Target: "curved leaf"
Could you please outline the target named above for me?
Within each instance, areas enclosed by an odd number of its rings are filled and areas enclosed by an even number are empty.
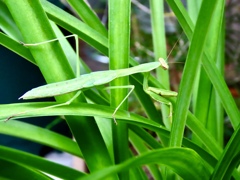
[[[147,164],[163,164],[169,167],[181,177],[186,180],[192,180],[192,179],[196,180],[209,179],[210,175],[210,171],[206,167],[204,162],[198,154],[194,151],[190,149],[186,148],[163,148],[165,149],[156,150],[146,153],[130,159],[126,161],[121,164],[109,167],[104,169],[83,178],[81,179],[84,180],[99,179],[103,179],[107,177],[112,174],[132,168]]]
[[[36,64],[36,63],[32,55],[29,50],[18,42],[7,36],[1,32],[0,33],[0,44],[4,46],[17,54],[21,56],[29,61],[34,64]]]
[[[5,160],[0,158],[0,162],[1,166],[0,171],[0,178],[3,179],[27,179],[46,180],[50,180],[51,178],[46,175],[43,174],[39,172],[34,170],[34,169],[24,166],[21,165],[10,161]]]
[[[109,118],[109,120],[113,121],[112,117],[112,113],[113,113],[115,109],[108,106],[99,105],[82,103],[73,103],[67,106],[58,107],[54,108],[46,108],[46,106],[56,105],[56,103],[43,103],[22,103],[16,104],[0,105],[0,120],[6,120],[9,116],[15,115],[16,117],[11,118],[19,118],[37,116],[71,115],[88,116],[95,116],[100,117]],[[121,121],[138,126],[146,128],[150,130],[155,131],[164,136],[167,137],[169,136],[169,132],[162,126],[154,121],[145,118],[136,114],[130,113],[126,111],[120,110],[116,114],[117,121]],[[221,152],[221,151],[214,141],[201,124],[189,116],[188,121],[187,121],[193,131],[198,133],[197,134],[202,133],[204,135],[199,136],[203,143],[207,145],[215,155],[215,157],[219,157]],[[209,164],[213,165],[213,159],[206,154],[206,162],[210,161]],[[212,142],[214,146],[209,146]]]
[[[38,180],[51,180],[51,178],[46,175],[43,174],[39,172],[34,170],[34,169],[26,167],[16,163],[2,159],[0,157],[0,178],[3,179],[16,179],[33,180],[31,179]]]
[[[210,1],[204,0],[200,11],[191,43],[184,70],[179,89],[179,92],[176,104],[175,112],[173,115],[173,122],[172,129],[171,133],[170,146],[181,146],[182,138],[183,137],[186,120],[189,106],[190,105],[191,95],[193,91],[194,82],[197,70],[199,69],[202,55],[204,48],[204,44],[206,40],[207,34],[210,24],[211,17],[213,13],[216,4],[216,0]]]
[[[82,155],[77,145],[73,140],[69,138],[46,129],[26,123],[19,121],[12,120],[8,122],[1,124],[0,128],[0,132],[1,134],[5,134],[29,140],[42,144],[46,145],[53,148],[64,151],[77,156],[82,157]]]
[[[212,177],[212,179],[216,180],[220,179],[224,179],[224,176],[226,176],[230,177],[234,169],[235,168],[231,165],[232,161],[240,162],[234,158],[239,157],[240,147],[239,138],[240,140],[240,124],[233,134],[222,154],[214,170]],[[240,173],[236,171],[235,173],[238,173],[236,174],[239,178],[240,177]],[[232,163],[236,165],[238,164]],[[228,174],[225,173],[227,172]],[[230,167],[230,171],[229,169]]]
[[[60,178],[67,179],[78,178],[84,176],[85,174],[79,171],[73,169],[47,160],[38,156],[28,153],[10,148],[4,147],[5,146],[0,146],[0,152],[1,156],[0,159],[3,159],[7,161],[11,161],[13,163],[20,164],[18,165],[24,166],[33,170],[36,172],[36,170],[44,172],[53,175],[57,177],[62,177]],[[12,174],[24,175],[28,175],[20,171],[18,174],[16,170],[16,173],[12,168],[11,172],[15,172]],[[18,177],[20,178],[12,178],[15,179],[24,179],[26,178],[22,178]],[[0,168],[3,171],[3,167]],[[1,167],[3,165],[0,163]],[[2,171],[0,174],[2,175]]]

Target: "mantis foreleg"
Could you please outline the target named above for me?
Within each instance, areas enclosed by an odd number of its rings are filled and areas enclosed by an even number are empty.
[[[161,103],[165,104],[169,106],[169,117],[170,123],[172,123],[172,119],[173,109],[172,103],[164,97],[175,97],[177,96],[177,92],[172,91],[168,90],[161,89],[153,87],[148,87],[148,78],[150,74],[148,71],[148,73],[144,73],[144,77],[143,86],[144,91],[148,94],[155,100]]]

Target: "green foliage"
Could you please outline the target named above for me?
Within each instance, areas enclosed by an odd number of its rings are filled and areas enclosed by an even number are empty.
[[[0,178],[17,178],[27,179],[24,175],[29,174],[28,179],[51,179],[42,172],[66,179],[128,179],[147,179],[147,172],[155,179],[179,178],[188,179],[227,179],[231,178],[240,179],[239,164],[239,157],[240,147],[238,141],[240,137],[239,122],[240,118],[238,109],[223,77],[224,57],[224,0],[203,0],[202,4],[188,3],[189,14],[179,0],[167,0],[187,38],[191,42],[180,84],[177,99],[169,98],[173,105],[173,122],[166,121],[169,111],[168,107],[163,106],[160,113],[152,100],[143,90],[143,74],[137,74],[112,82],[110,86],[121,86],[131,84],[135,86],[134,93],[146,117],[127,111],[130,104],[126,103],[116,114],[117,126],[113,123],[112,114],[115,108],[127,93],[125,89],[111,90],[110,95],[101,92],[96,89],[90,89],[86,91],[70,105],[46,109],[41,108],[69,100],[75,93],[67,94],[55,97],[56,102],[43,102],[4,104],[0,105],[0,133],[26,139],[64,151],[84,159],[89,170],[89,174],[56,164],[31,154],[1,146],[0,151],[1,169],[5,168],[0,174]],[[78,3],[68,0],[72,7],[80,17],[82,21],[45,0],[33,0],[19,1],[5,0],[0,2],[0,16],[1,22],[0,43],[12,51],[39,67],[45,79],[49,83],[75,78],[75,59],[76,55],[69,45],[67,41],[48,43],[40,46],[24,47],[18,42],[33,43],[41,42],[52,39],[63,37],[56,24],[76,35],[97,51],[110,59],[110,69],[120,69],[139,64],[130,54],[130,32],[131,28],[130,13],[131,5],[130,0],[117,1],[109,0],[109,20],[108,31],[104,27],[91,8],[82,1]],[[153,40],[153,49],[156,61],[160,57],[166,58],[166,47],[163,6],[163,1],[150,1],[150,6]],[[4,124],[4,120],[17,114],[15,119],[20,118],[61,115],[65,117],[75,141],[49,130],[11,119]],[[157,70],[156,77],[150,76],[149,84],[156,87],[170,89],[169,72]],[[228,116],[234,131],[231,138],[224,148],[223,134],[224,110]],[[81,66],[81,72],[89,72],[89,68],[82,61]],[[187,128],[192,138],[184,137],[184,132]],[[147,166],[147,171],[142,169],[143,164]],[[128,148],[130,140],[132,148]]]

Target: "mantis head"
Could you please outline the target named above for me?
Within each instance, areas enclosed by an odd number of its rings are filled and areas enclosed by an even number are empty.
[[[163,58],[159,58],[160,65],[164,70],[168,70],[169,68],[168,64],[167,63]]]

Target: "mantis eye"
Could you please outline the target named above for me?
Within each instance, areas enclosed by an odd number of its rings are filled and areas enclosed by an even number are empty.
[[[167,63],[163,58],[159,58],[159,62],[160,62],[162,68],[165,70],[169,69],[169,67]]]

